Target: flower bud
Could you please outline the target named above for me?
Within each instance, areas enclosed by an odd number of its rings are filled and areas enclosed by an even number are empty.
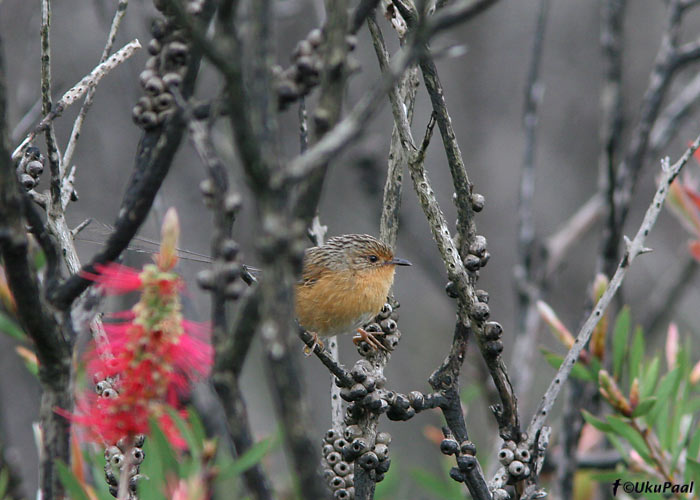
[[[610,405],[621,413],[626,416],[631,416],[633,410],[614,380],[605,369],[599,372],[599,382],[601,395],[607,400]]]
[[[629,403],[633,412],[639,404],[640,396],[639,382],[638,378],[635,378],[632,383],[630,391]]]
[[[158,266],[161,271],[169,271],[177,264],[177,250],[180,228],[177,213],[175,209],[171,206],[167,211],[164,217],[162,226],[160,251],[156,259]]]

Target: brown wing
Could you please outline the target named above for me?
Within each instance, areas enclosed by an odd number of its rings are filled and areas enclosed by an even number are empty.
[[[324,274],[330,270],[327,264],[327,257],[326,252],[322,251],[319,247],[313,247],[307,249],[304,256],[302,274],[302,278],[298,285],[306,287],[312,287]]]

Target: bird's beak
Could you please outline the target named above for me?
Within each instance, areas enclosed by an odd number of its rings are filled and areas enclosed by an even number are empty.
[[[397,258],[395,258],[390,261],[390,264],[404,266],[410,266],[413,264],[409,261],[404,259]]]

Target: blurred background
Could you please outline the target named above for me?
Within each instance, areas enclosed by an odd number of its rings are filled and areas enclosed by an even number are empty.
[[[490,263],[481,273],[479,286],[490,293],[491,318],[504,325],[505,360],[511,360],[516,311],[513,270],[516,263],[518,186],[524,148],[521,114],[539,1],[535,0],[502,0],[484,14],[433,41],[433,49],[464,45],[464,55],[436,61],[454,126],[475,191],[486,196],[486,207],[475,222],[489,243]],[[597,189],[601,82],[600,5],[595,1],[560,0],[552,2],[540,77],[545,89],[540,111],[536,157],[535,225],[538,238],[549,235],[584,203]],[[140,130],[131,121],[131,108],[141,94],[138,78],[148,54],[143,50],[100,82],[73,161],[77,166],[76,186],[80,199],[68,208],[68,220],[73,227],[89,217],[95,219],[78,244],[81,260],[90,259],[115,217],[132,167]],[[426,222],[406,174],[397,254],[414,262],[414,267],[398,269],[394,292],[400,303],[402,340],[386,370],[389,386],[396,391],[428,390],[427,378],[448,352],[454,325],[454,303],[444,292],[446,276]],[[346,233],[379,233],[379,218],[392,123],[388,100],[360,138],[329,170],[319,213],[331,236]],[[53,5],[52,29],[54,100],[98,63],[117,0],[64,0]],[[18,465],[29,494],[37,485],[37,455],[30,424],[38,419],[39,387],[15,352],[13,341],[0,335],[0,431],[9,455]],[[3,35],[8,90],[10,130],[38,103],[40,4],[18,0],[0,0],[0,31]],[[167,207],[176,206],[182,223],[182,248],[208,255],[212,221],[197,187],[206,174],[185,140],[141,235],[157,241],[161,217]],[[652,298],[668,285],[687,260],[688,233],[665,211],[646,243],[655,250],[633,265],[623,288],[624,302],[631,305],[633,323],[643,323]],[[634,124],[665,23],[664,3],[657,0],[628,1],[624,38],[624,69],[625,149],[629,130]],[[600,241],[600,225],[596,225],[570,252],[545,298],[573,332],[582,320]],[[392,470],[407,478],[412,469],[421,468],[444,475],[443,455],[424,436],[427,426],[441,426],[439,413],[425,412],[405,424],[382,420],[381,429],[392,432]],[[278,63],[288,65],[291,48],[324,20],[322,0],[281,0],[276,2]],[[259,438],[275,432],[276,424],[257,341],[244,372],[243,386],[254,432]],[[230,166],[232,180],[244,196],[244,208],[234,230],[248,264],[256,265],[254,212],[224,121],[214,136],[220,153]],[[314,358],[302,360],[314,429],[320,438],[330,425],[327,370]],[[677,301],[668,304],[668,318],[647,335],[662,342],[670,317],[679,324],[682,336],[697,336],[699,280],[694,278]],[[487,405],[495,402],[479,394],[467,404],[467,428],[486,460],[497,433]],[[346,110],[378,79],[377,61],[365,26],[354,54],[362,69],[350,78]],[[448,220],[455,221],[451,180],[437,131],[425,164]],[[148,1],[131,0],[114,48],[138,37],[145,46],[155,9]],[[635,195],[625,234],[634,234],[652,195],[660,158],[649,158]],[[209,299],[196,287],[195,275],[208,264],[184,259],[179,267],[188,285],[192,319],[207,320]],[[527,422],[554,371],[537,352],[534,388],[530,394],[519,394],[523,422]],[[280,115],[280,146],[288,158],[297,154],[299,147],[297,109],[296,104]],[[688,119],[663,154],[675,160],[700,132],[700,115]],[[461,380],[470,393],[481,394],[484,364],[472,348]],[[421,138],[432,109],[421,85],[414,114],[414,135]],[[205,63],[197,94],[203,98],[214,97],[219,88],[214,73]],[[55,122],[60,144],[64,147],[79,106],[71,107]],[[289,480],[280,450],[269,459],[280,489],[288,486]],[[426,499],[430,496],[403,480],[394,498]],[[694,39],[700,30],[698,12],[687,15],[682,39]],[[350,365],[358,358],[349,336],[340,340],[341,359]],[[694,76],[696,65],[676,76],[670,97]],[[537,342],[564,353],[544,328]],[[395,51],[396,38],[387,21],[379,17],[386,38]],[[130,252],[126,261],[136,265],[150,259],[146,253]],[[13,147],[26,135],[25,127],[13,131]],[[696,162],[687,167],[697,175]],[[306,104],[313,110],[314,96]]]

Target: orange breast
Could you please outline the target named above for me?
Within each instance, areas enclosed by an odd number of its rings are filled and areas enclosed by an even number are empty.
[[[331,335],[349,332],[371,318],[379,312],[385,302],[394,277],[394,266],[382,266],[382,267],[354,272],[350,271],[329,271],[322,274],[313,284],[299,284],[296,288],[295,307],[299,322],[306,330],[323,335]]]

